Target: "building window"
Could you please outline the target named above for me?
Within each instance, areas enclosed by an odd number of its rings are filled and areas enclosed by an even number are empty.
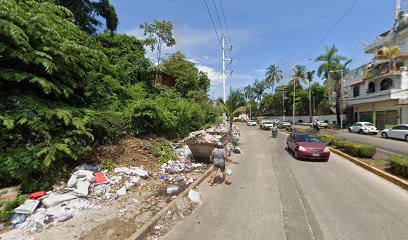
[[[374,93],[375,91],[375,83],[374,82],[370,82],[368,85],[368,89],[367,92],[370,93]]]
[[[353,89],[353,97],[358,97],[360,94],[360,87],[359,86],[355,86]]]
[[[391,88],[393,85],[393,80],[388,78],[383,80],[382,79],[380,86],[380,90],[382,91],[391,89]]]

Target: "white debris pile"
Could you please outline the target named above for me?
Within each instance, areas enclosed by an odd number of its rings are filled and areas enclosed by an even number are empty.
[[[84,165],[75,169],[78,169],[71,176],[67,183],[53,191],[47,192],[39,192],[31,194],[25,202],[14,210],[15,214],[10,220],[13,225],[13,229],[20,229],[28,234],[34,232],[39,231],[50,226],[69,220],[79,214],[81,210],[88,209],[100,209],[102,201],[110,200],[114,201],[127,193],[131,188],[141,185],[143,180],[149,177],[149,173],[141,167],[117,167],[112,172],[102,171],[100,167],[95,167],[88,165]],[[97,170],[97,172],[92,171],[88,169]],[[106,178],[108,174],[110,179]]]

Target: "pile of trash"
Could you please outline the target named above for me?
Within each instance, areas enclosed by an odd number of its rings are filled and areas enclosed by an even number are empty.
[[[195,179],[195,173],[199,173],[208,169],[209,165],[202,163],[197,163],[194,161],[194,157],[191,151],[187,145],[182,145],[173,143],[173,149],[177,155],[179,159],[178,161],[170,161],[161,165],[161,171],[160,180],[169,184],[166,191],[168,195],[172,195],[179,192],[184,189],[189,185],[193,183]]]
[[[115,200],[126,194],[128,189],[141,185],[142,181],[149,177],[149,173],[144,169],[137,167],[117,167],[111,172],[102,170],[102,167],[85,164],[76,168],[67,183],[55,188],[54,191],[44,192],[37,192],[30,194],[27,200],[21,205],[13,210],[15,213],[10,220],[13,229],[22,229],[30,233],[38,231],[71,219],[82,210],[87,209],[101,209],[100,203],[107,200]],[[108,179],[107,175],[111,176]]]

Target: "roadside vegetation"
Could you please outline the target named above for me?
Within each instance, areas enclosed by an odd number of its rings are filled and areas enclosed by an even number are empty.
[[[390,158],[391,164],[390,163],[391,168],[390,169],[392,173],[405,178],[408,178],[408,157],[397,156],[393,156]]]
[[[56,5],[54,1],[41,0],[1,1],[0,8],[0,102],[5,103],[0,105],[0,187],[21,184],[23,192],[50,189],[53,183],[66,176],[92,148],[98,145],[112,143],[125,136],[151,134],[172,138],[180,138],[207,124],[215,122],[219,114],[207,95],[210,81],[206,73],[200,71],[179,52],[174,53],[157,66],[146,57],[145,46],[154,46],[154,34],[147,42],[128,35],[114,33],[118,23],[114,8],[105,1],[93,3],[88,1],[61,1],[65,7]],[[167,73],[175,79],[175,88],[171,89],[154,86],[154,76],[162,72]],[[156,22],[152,25],[145,24],[143,28],[156,34],[161,31],[171,33],[172,25],[165,21],[164,27]],[[106,19],[106,33],[99,33],[100,24],[95,24],[94,19]],[[88,12],[79,11],[81,3],[87,5]],[[160,41],[172,40],[172,35],[166,34]]]

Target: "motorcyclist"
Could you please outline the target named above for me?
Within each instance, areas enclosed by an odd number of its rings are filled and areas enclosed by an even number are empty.
[[[276,125],[277,124],[273,124],[272,131],[272,136],[275,137],[276,137],[277,133],[278,133],[278,129]]]

